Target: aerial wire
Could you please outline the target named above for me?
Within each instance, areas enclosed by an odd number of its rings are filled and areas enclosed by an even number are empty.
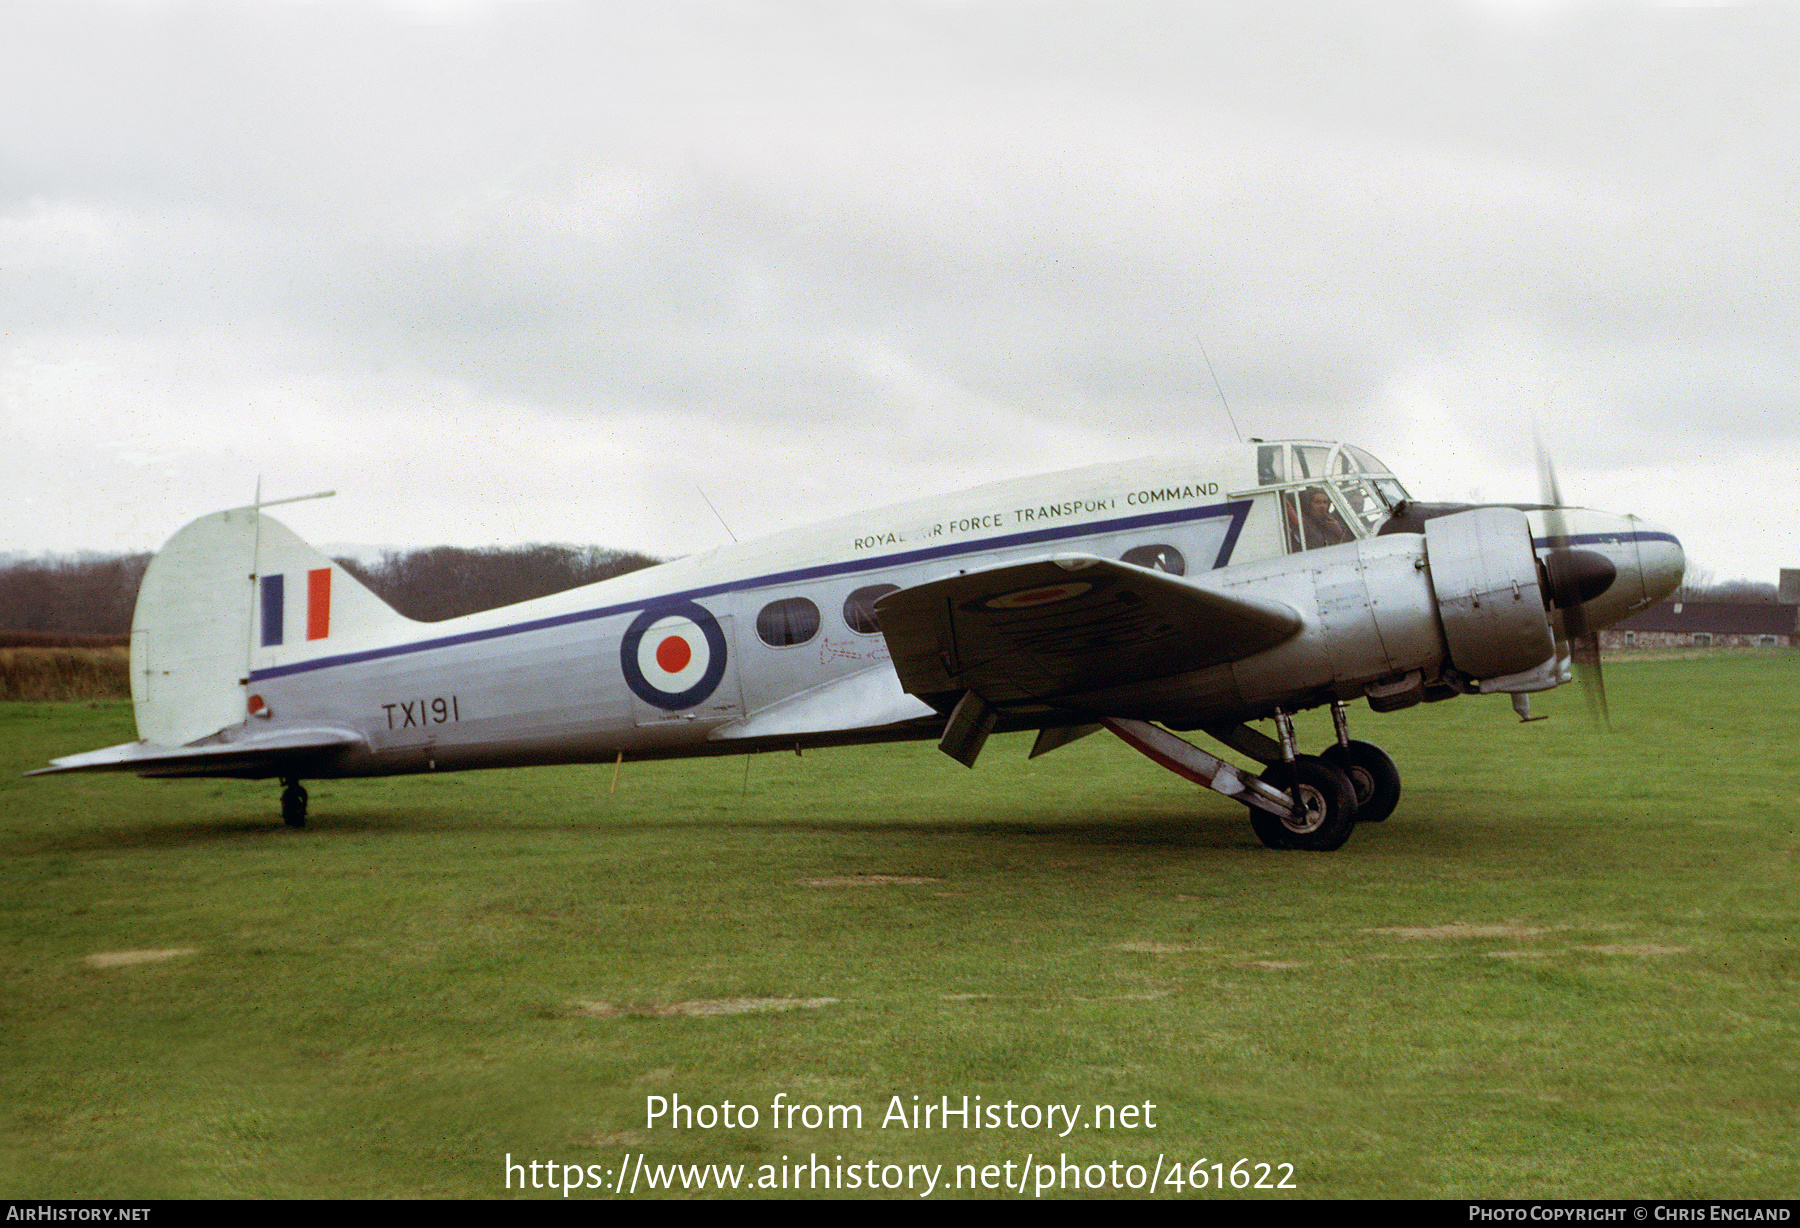
[[[716,508],[697,484],[696,490],[735,544],[738,540]]]
[[[1239,443],[1243,443],[1243,437],[1239,429],[1217,376],[1203,343],[1197,335],[1196,339],[1223,406]]]

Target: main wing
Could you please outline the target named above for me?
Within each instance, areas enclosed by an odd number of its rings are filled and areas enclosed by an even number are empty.
[[[1286,641],[1302,628],[1302,618],[1285,604],[1221,593],[1164,573],[1089,555],[1062,555],[939,579],[888,595],[875,606],[904,690],[946,708],[968,691],[995,707],[1055,703],[1089,693],[1187,673],[1245,658]]]

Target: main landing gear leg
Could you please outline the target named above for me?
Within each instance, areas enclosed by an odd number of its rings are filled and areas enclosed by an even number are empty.
[[[284,787],[281,797],[282,816],[285,824],[291,828],[301,828],[305,826],[308,799],[308,795],[298,778],[289,777],[282,780]]]
[[[1347,777],[1332,765],[1312,756],[1296,756],[1265,771],[1261,778],[1247,775],[1235,766],[1201,750],[1165,729],[1142,721],[1114,717],[1103,722],[1116,735],[1166,769],[1249,806],[1253,829],[1267,847],[1329,851],[1343,845],[1355,823],[1355,793]]]
[[[1392,758],[1377,745],[1349,739],[1345,706],[1342,701],[1332,703],[1332,712],[1337,741],[1319,756],[1336,767],[1349,778],[1355,790],[1357,805],[1356,820],[1363,822],[1380,822],[1388,818],[1397,806],[1401,790],[1400,775]]]
[[[1394,811],[1400,796],[1400,775],[1392,759],[1376,745],[1350,739],[1345,705],[1340,701],[1331,704],[1336,742],[1318,756],[1349,776],[1357,797],[1356,821],[1380,822]],[[1273,766],[1286,762],[1284,743],[1246,725],[1207,727],[1206,733],[1261,763]],[[1277,716],[1278,733],[1284,723],[1291,729],[1291,722]]]

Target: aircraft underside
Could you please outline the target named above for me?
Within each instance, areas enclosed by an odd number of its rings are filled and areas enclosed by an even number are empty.
[[[1382,822],[1394,812],[1401,795],[1400,774],[1393,760],[1378,745],[1349,738],[1345,703],[1332,701],[1336,741],[1316,756],[1297,753],[1291,714],[1276,714],[1277,739],[1242,724],[1206,730],[1216,740],[1265,765],[1256,776],[1157,724],[1129,717],[1040,729],[1033,757],[1103,728],[1165,769],[1245,806],[1255,833],[1269,849],[1335,850],[1347,840],[1357,822]],[[149,777],[206,776],[280,780],[282,818],[289,827],[304,828],[310,799],[302,781],[418,772],[417,765],[356,763],[354,755],[324,755],[306,759],[199,770],[191,766],[139,773]],[[946,751],[956,755],[957,723],[954,715],[940,726],[927,722],[877,731],[843,731],[743,743],[672,747],[633,754],[632,761],[768,753],[937,738]],[[484,754],[480,761],[430,761],[425,771],[608,762],[608,758],[572,749],[565,754]],[[612,762],[624,763],[621,751]],[[998,721],[988,731],[1002,731]]]

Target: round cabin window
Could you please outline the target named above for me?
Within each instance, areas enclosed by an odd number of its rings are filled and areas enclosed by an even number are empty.
[[[846,624],[851,630],[863,634],[875,634],[880,630],[874,607],[876,601],[887,594],[899,591],[899,586],[891,584],[878,584],[857,589],[850,594],[843,605],[843,617]]]
[[[820,611],[814,602],[804,597],[780,599],[767,605],[758,614],[756,624],[759,637],[768,645],[778,647],[791,646],[806,643],[817,634],[821,621]]]
[[[1185,560],[1180,551],[1169,545],[1158,544],[1134,547],[1121,555],[1121,561],[1138,566],[1179,576],[1185,574]]]

